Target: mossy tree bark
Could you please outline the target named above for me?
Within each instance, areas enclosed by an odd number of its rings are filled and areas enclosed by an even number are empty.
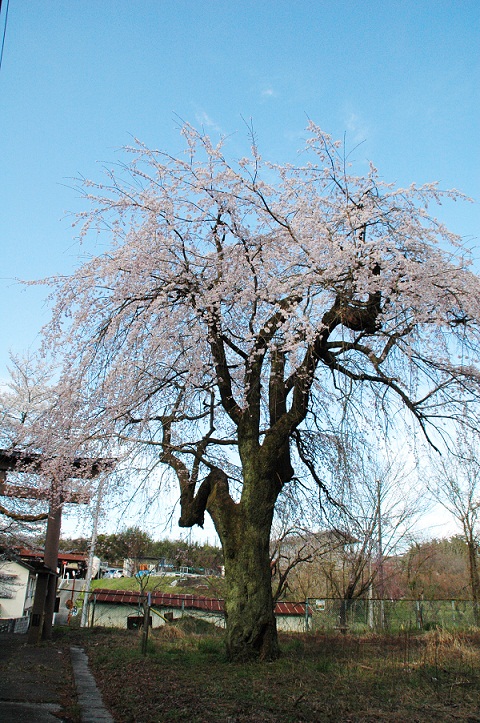
[[[182,501],[182,515],[179,522],[182,527],[202,523],[205,509],[210,513],[223,547],[227,591],[225,603],[227,627],[226,632],[227,654],[231,660],[245,660],[253,658],[272,660],[278,656],[278,645],[271,580],[269,545],[271,527],[278,485],[267,484],[250,473],[240,502],[234,502],[229,492],[227,475],[218,468],[214,468],[201,485],[195,496],[191,485],[187,485]],[[265,494],[266,487],[270,490],[270,494]]]
[[[257,454],[254,463],[251,457],[244,467],[244,481],[242,497],[239,502],[235,502],[230,495],[227,476],[221,469],[213,468],[195,495],[183,496],[181,525],[190,526],[194,519],[203,521],[203,510],[209,511],[221,541],[224,555],[226,586],[226,645],[229,659],[237,661],[252,659],[273,660],[279,653],[272,587],[269,543],[275,503],[282,486],[279,468],[267,478],[261,472],[263,454]],[[286,460],[282,459],[282,468],[284,472],[292,468],[283,466]]]
[[[227,583],[226,608],[227,625],[226,636],[227,654],[231,660],[244,660],[257,657],[263,660],[272,660],[278,656],[278,648],[276,624],[272,592],[269,547],[272,511],[258,509],[246,511],[244,506],[239,508],[235,527],[222,541],[224,552],[226,579]]]

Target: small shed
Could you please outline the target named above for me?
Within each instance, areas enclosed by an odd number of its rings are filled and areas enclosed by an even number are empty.
[[[158,627],[163,625],[168,621],[173,621],[187,614],[193,617],[199,617],[220,627],[225,627],[224,600],[186,594],[177,594],[157,592],[151,592],[152,627]],[[93,623],[100,626],[123,627],[131,626],[131,617],[140,613],[142,598],[140,592],[102,589],[96,589],[91,594],[89,599],[91,604]],[[278,602],[275,606],[278,630],[297,632],[301,632],[305,629],[306,603],[286,602]],[[310,608],[307,615],[311,615]]]

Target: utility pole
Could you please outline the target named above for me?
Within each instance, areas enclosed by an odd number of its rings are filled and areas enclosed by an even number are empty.
[[[89,553],[87,572],[84,588],[84,597],[80,627],[88,627],[88,611],[89,603],[88,599],[92,576],[94,558],[98,532],[98,523],[103,497],[103,490],[105,481],[103,478],[99,484],[95,506],[92,530],[92,535]]]

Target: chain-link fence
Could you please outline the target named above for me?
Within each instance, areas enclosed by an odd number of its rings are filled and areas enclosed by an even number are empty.
[[[465,630],[475,625],[474,603],[468,600],[368,599],[347,600],[335,598],[310,598],[303,603],[291,603],[283,601],[276,606],[277,625],[280,630],[295,632],[336,632],[363,633],[371,631],[382,633],[396,633],[408,630],[430,630],[436,628],[451,630]],[[176,595],[156,592],[149,595],[149,605],[153,628],[189,615],[221,627],[225,626],[223,601],[190,595]],[[90,597],[90,608],[89,623],[96,626],[135,627],[143,622],[143,597],[138,593],[121,591],[95,590]]]
[[[331,598],[308,598],[309,614],[305,621],[306,628],[311,631],[333,632],[338,630],[359,633],[370,631],[383,632],[397,632],[414,629],[425,630],[440,628],[451,630],[468,628],[475,625],[474,602],[466,600],[414,600],[366,599],[346,600]]]

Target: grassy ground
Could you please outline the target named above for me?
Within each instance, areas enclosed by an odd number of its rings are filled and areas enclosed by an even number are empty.
[[[302,722],[341,723],[406,722],[410,723],[453,722],[472,723],[480,721],[480,633],[451,634],[439,631],[394,636],[298,635],[281,635],[282,657],[274,663],[231,664],[225,660],[221,631],[187,618],[181,624],[168,626],[151,632],[146,657],[141,655],[139,634],[132,631],[101,629],[68,631],[65,642],[83,645],[88,654],[92,670],[117,723],[163,723],[185,721],[191,723],[298,723]]]
[[[189,594],[200,595],[206,597],[223,597],[225,582],[223,578],[219,577],[211,577],[203,576],[183,578],[165,575],[167,576],[148,576],[145,578],[141,578],[141,586],[135,577],[127,577],[116,579],[103,578],[99,580],[92,581],[90,589],[94,590],[99,588],[115,590],[140,591],[141,588],[148,591],[153,591],[166,592],[174,594]]]

